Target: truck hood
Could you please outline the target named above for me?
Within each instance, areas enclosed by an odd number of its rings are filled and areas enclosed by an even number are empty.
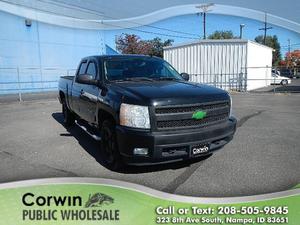
[[[185,104],[189,104],[205,102],[212,101],[229,100],[229,96],[227,92],[221,89],[206,85],[183,81],[149,81],[144,82],[124,82],[114,83],[114,85],[123,96],[123,102],[142,105],[153,105],[157,106],[162,105]]]

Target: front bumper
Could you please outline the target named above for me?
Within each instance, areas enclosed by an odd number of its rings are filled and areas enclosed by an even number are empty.
[[[194,158],[191,153],[191,147],[203,144],[209,144],[211,150],[207,154],[220,148],[231,141],[236,130],[237,121],[234,117],[230,117],[230,119],[224,123],[208,127],[195,129],[179,130],[176,131],[152,132],[144,130],[129,128],[121,126],[117,126],[116,130],[120,153],[122,156],[125,163],[129,164],[138,165],[157,164],[184,160]],[[148,148],[148,156],[133,155],[133,149],[135,148]]]

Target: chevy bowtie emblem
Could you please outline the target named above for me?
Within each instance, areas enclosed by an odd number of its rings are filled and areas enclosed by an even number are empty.
[[[197,111],[193,113],[192,118],[198,120],[202,119],[206,117],[206,112],[202,111]]]

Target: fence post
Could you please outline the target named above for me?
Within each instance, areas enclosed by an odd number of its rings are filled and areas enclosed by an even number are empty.
[[[235,84],[235,87],[236,91],[240,91],[238,90],[239,76],[237,76]]]
[[[17,73],[18,85],[18,89],[19,101],[22,102],[21,88],[20,85],[20,71],[18,66],[17,68]]]
[[[273,89],[273,94],[277,93],[276,92],[276,85],[275,81],[276,77],[274,76]]]
[[[243,73],[242,72],[238,74],[238,90],[239,92],[243,92],[243,88],[242,79]]]
[[[43,79],[43,74],[41,64],[39,69],[40,69],[41,85],[41,89],[43,93],[44,90],[44,86]]]
[[[214,74],[213,83],[214,83],[214,87],[217,87],[217,78],[216,74]]]
[[[243,84],[244,88],[243,91],[246,92],[248,91],[247,88],[248,90],[247,86],[248,84],[247,73],[246,71],[244,75],[243,73],[242,80],[243,78]]]
[[[221,86],[221,90],[223,87],[223,74],[221,72],[221,80],[220,84]],[[226,88],[226,87],[225,86],[225,88]]]
[[[247,90],[247,85],[245,77],[246,73],[245,73],[241,71],[241,72],[237,74],[237,86],[238,86],[237,90],[240,92],[246,92]]]

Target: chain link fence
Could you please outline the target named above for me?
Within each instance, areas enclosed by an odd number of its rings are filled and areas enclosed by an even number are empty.
[[[60,76],[65,75],[74,75],[76,70],[77,69],[53,68],[49,68],[27,67],[16,67],[6,68],[0,67],[0,95],[9,94],[19,94],[19,100],[22,101],[22,93],[37,92],[52,91],[57,90],[58,82]]]
[[[252,93],[300,93],[300,68],[294,68],[278,67],[274,68],[268,67],[245,67],[241,68],[239,73],[218,73],[196,74],[190,74],[190,79],[192,82],[201,83],[209,85],[229,91],[243,92]]]
[[[246,91],[246,80],[243,73],[235,74],[227,74],[221,73],[219,74],[190,74],[190,81],[192,82],[205,84],[209,85],[226,90],[239,91]]]
[[[300,93],[300,80],[295,79],[300,77],[300,68],[296,68],[288,69],[284,67],[270,68],[272,67],[246,67],[241,69],[239,73],[218,73],[196,74],[190,74],[190,81],[209,85],[229,91],[256,93],[260,93],[267,92],[272,93],[283,92]],[[59,68],[48,68],[28,67],[0,68],[0,95],[7,94],[19,94],[19,100],[22,101],[22,93],[52,91],[58,90],[57,89],[59,77],[63,75],[74,75],[77,69]]]

